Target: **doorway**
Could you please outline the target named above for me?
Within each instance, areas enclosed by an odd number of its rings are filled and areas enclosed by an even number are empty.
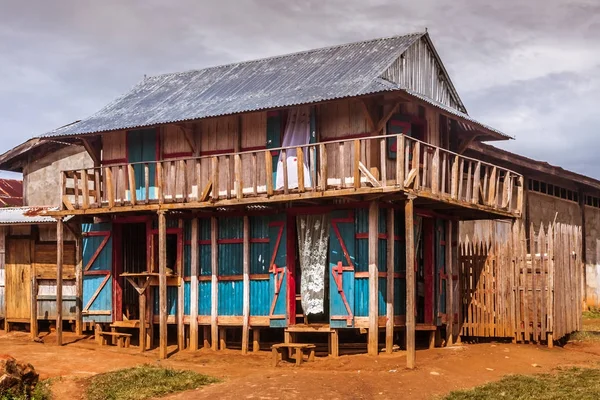
[[[6,320],[17,322],[29,322],[31,315],[31,264],[30,239],[8,239],[7,241],[5,293],[6,309]]]
[[[118,271],[117,279],[118,285],[115,308],[116,320],[139,320],[139,295],[133,286],[122,277],[118,276],[122,273],[142,273],[147,271],[147,245],[146,222],[139,223],[130,223],[117,225],[119,240],[118,246],[120,251],[116,258]]]

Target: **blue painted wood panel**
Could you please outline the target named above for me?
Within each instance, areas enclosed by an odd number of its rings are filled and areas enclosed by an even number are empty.
[[[275,262],[270,267],[271,272],[269,283],[269,290],[274,299],[275,305],[272,313],[269,314],[271,318],[270,323],[270,327],[286,327],[288,323],[287,296],[288,291],[287,284],[288,278],[286,252],[286,215],[276,215],[269,224],[270,241],[269,245],[271,257]]]
[[[112,232],[112,227],[111,223],[101,223],[99,224],[82,224],[82,231],[83,235],[82,246],[82,259],[85,270],[83,276],[83,304],[84,308],[83,321],[108,322],[112,322]],[[93,260],[98,250],[103,244],[108,235],[108,239],[102,249]],[[96,274],[87,274],[88,271]]]
[[[178,288],[175,286],[167,286],[167,314],[170,316],[175,316],[177,312],[177,302]],[[153,311],[155,315],[159,315],[159,288],[156,286],[153,287],[154,307],[154,311]]]
[[[346,328],[355,326],[353,317],[358,316],[356,296],[359,295],[360,286],[356,286],[356,281],[354,275],[356,269],[357,257],[355,234],[355,218],[354,211],[341,210],[332,212],[331,216],[329,266],[330,290],[330,326],[337,328]],[[338,265],[341,261],[343,269],[341,272]],[[352,317],[352,319],[342,319]]]
[[[151,162],[156,161],[157,147],[157,130],[154,128],[146,129],[127,131],[127,155],[129,163]],[[138,200],[145,200],[145,170],[143,164],[136,164],[133,166],[136,186],[136,196]],[[149,174],[149,193],[150,199],[157,199],[157,192],[155,180],[156,176],[156,166],[153,162],[148,164]]]
[[[199,284],[199,291],[198,308],[200,316],[211,316],[211,281],[200,281]]]

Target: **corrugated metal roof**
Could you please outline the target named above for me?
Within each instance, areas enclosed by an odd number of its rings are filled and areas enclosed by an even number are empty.
[[[7,179],[0,179],[0,206],[23,206],[23,184],[21,180]]]
[[[43,136],[67,136],[155,125],[273,108],[290,106],[393,90],[397,90],[397,86],[379,78],[386,68],[410,46],[422,37],[425,33],[414,33],[406,35],[372,40],[313,50],[258,60],[220,66],[180,73],[168,74],[146,78],[130,91],[90,117],[74,125],[48,133]]]
[[[7,207],[5,208],[0,208],[0,225],[13,225],[51,223],[55,223],[57,219],[45,215],[45,212],[49,210],[57,210],[57,208],[41,207]],[[66,221],[72,217],[68,217],[63,220]]]
[[[502,136],[507,138],[514,139],[515,138],[502,132],[496,129],[477,121],[469,115],[451,107],[447,106],[417,92],[412,90],[403,88],[402,90],[406,91],[409,94],[423,101],[444,111],[448,113],[456,116],[474,124],[476,126],[478,126]],[[464,130],[474,130],[467,125],[461,124]]]

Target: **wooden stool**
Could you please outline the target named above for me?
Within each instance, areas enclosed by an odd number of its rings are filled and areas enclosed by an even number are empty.
[[[300,366],[303,360],[304,350],[310,350],[308,361],[314,361],[315,354],[315,350],[316,346],[314,344],[292,343],[282,343],[280,344],[276,344],[272,346],[273,362],[273,366],[276,367],[279,361],[279,354],[281,354],[282,360],[289,360],[289,350],[295,349],[296,366]]]

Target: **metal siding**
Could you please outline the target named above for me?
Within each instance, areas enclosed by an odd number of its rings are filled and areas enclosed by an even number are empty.
[[[191,71],[145,78],[129,92],[108,105],[95,114],[75,124],[50,132],[46,136],[70,135],[108,131],[210,117],[310,103],[397,89],[398,85],[380,78],[393,61],[425,33],[416,33],[313,50],[270,58]]]
[[[223,316],[241,316],[243,313],[243,281],[238,281],[218,282],[218,315]]]
[[[378,283],[378,311],[379,315],[386,316],[386,311],[387,287],[386,278],[379,278]],[[378,238],[378,272],[387,272],[387,239]],[[387,209],[380,208],[379,210],[378,233],[387,235]]]
[[[198,314],[201,316],[211,316],[211,302],[212,304],[211,295],[211,281],[200,281],[199,284]]]
[[[167,286],[167,315],[176,315],[177,311],[177,302],[178,288],[175,286]],[[159,293],[159,289],[156,285],[154,288],[153,286],[154,308],[154,314],[159,316],[159,300],[160,302]]]
[[[368,292],[368,278],[355,278],[355,300],[355,315],[358,317],[368,316],[369,299]],[[360,239],[356,238],[355,267],[355,272],[368,272],[369,259],[368,254],[369,245],[368,244],[368,238],[364,238]],[[369,211],[365,208],[361,208],[355,210],[355,234],[368,234],[369,222]]]
[[[267,274],[269,273],[269,264],[271,256],[270,251],[270,243],[253,243],[251,239],[270,239],[269,234],[269,217],[265,216],[254,216],[249,218],[251,242],[250,245],[250,274]],[[250,315],[255,316],[268,316],[272,299],[272,293],[270,290],[269,280],[256,280],[250,279]]]
[[[337,266],[338,262],[342,262],[342,266],[349,266],[342,248],[342,244],[337,236],[336,226],[348,253],[351,262],[356,266],[356,259],[355,222],[353,219],[353,211],[334,211],[331,216],[329,268],[330,304],[330,317],[348,316],[348,312],[334,280],[334,274],[333,269]],[[356,307],[354,303],[357,290],[354,271],[342,271],[342,289],[353,316],[357,315]],[[346,328],[354,325],[348,326],[347,321],[331,318],[330,325],[337,328]],[[339,222],[343,219],[351,220],[349,222]]]
[[[190,277],[191,275],[191,220],[185,220],[184,223],[183,238],[184,242],[183,257],[183,271],[184,277]]]
[[[199,267],[201,276],[211,276],[212,272],[211,267],[211,246],[210,242],[211,238],[211,224],[210,219],[199,219],[199,239],[202,243],[199,245],[199,249],[200,259],[199,257],[200,265]]]
[[[190,315],[191,303],[191,282],[185,282],[183,283],[184,287],[184,315]]]
[[[108,271],[112,274],[112,225],[109,223],[102,223],[98,224],[82,224],[82,233],[95,232],[111,232],[111,235],[103,250],[99,254],[89,269],[91,271]],[[89,311],[112,311],[112,275],[90,306]],[[84,275],[83,280],[83,305],[86,306],[96,291],[105,279],[105,275]],[[104,240],[105,236],[84,236],[82,250],[82,259],[84,267],[87,266],[97,249]],[[83,321],[108,322],[112,322],[112,314],[110,315],[83,315]]]
[[[270,309],[270,305],[272,301],[272,293],[270,290],[270,280],[250,280],[250,316],[268,316]]]
[[[218,244],[218,272],[219,276],[243,275],[243,243],[241,243],[243,239],[243,217],[227,217],[225,218],[219,218],[219,225],[218,230],[219,240],[224,239],[238,239],[240,243]]]

